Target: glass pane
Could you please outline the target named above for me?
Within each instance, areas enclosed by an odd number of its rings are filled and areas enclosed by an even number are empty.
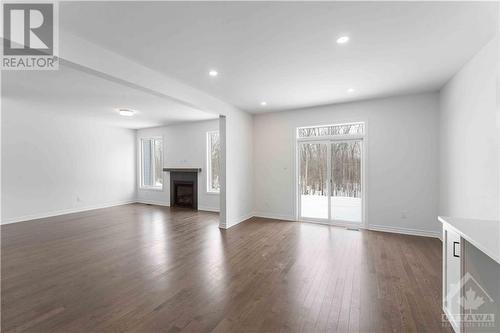
[[[154,141],[154,175],[155,179],[154,186],[161,187],[163,183],[163,179],[162,160],[162,141],[161,139],[157,139],[155,140]]]
[[[163,148],[161,139],[141,139],[142,155],[142,185],[149,187],[161,187],[163,183],[162,158],[162,152]]]
[[[209,186],[209,190],[217,192],[220,191],[220,147],[219,132],[211,132],[209,135],[210,144],[209,142],[210,150],[210,165]]]
[[[144,139],[142,142],[142,169],[143,173],[142,177],[144,186],[153,186],[153,172],[152,157],[153,153],[152,144],[152,140],[148,139]]]
[[[299,152],[300,173],[301,217],[324,219],[328,219],[328,206],[327,173],[327,144],[306,143],[300,145]]]
[[[322,126],[298,128],[298,138],[314,137],[323,136],[341,135],[345,135],[364,134],[364,123],[351,123],[349,124],[343,124]]]
[[[332,195],[331,199],[332,211],[332,219],[355,222],[361,222],[362,216],[361,195],[362,191],[361,184],[361,141],[349,141],[347,142],[333,143],[331,155],[332,171]]]

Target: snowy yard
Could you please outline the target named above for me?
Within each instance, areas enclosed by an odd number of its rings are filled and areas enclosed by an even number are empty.
[[[361,198],[343,197],[331,197],[332,211],[334,220],[340,220],[356,222],[361,222]],[[311,218],[319,218],[328,219],[328,197],[319,195],[301,195],[301,213],[302,217]]]

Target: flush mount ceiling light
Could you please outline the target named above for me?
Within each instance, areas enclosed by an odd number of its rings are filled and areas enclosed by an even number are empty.
[[[267,102],[265,101],[263,101],[259,104],[262,106],[266,106],[267,104]]]
[[[132,116],[137,112],[131,109],[124,108],[120,108],[116,111],[122,116],[130,117]]]
[[[343,44],[347,43],[350,39],[348,36],[342,36],[340,37],[336,40],[337,44]]]
[[[347,92],[350,93],[354,93],[355,91],[355,89],[354,88],[351,88],[347,89]]]
[[[217,72],[219,71],[214,70],[210,70],[208,74],[209,74],[209,76],[213,77],[217,77],[219,73]]]

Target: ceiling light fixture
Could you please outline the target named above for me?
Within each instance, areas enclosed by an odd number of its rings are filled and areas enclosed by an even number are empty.
[[[266,106],[267,104],[267,102],[265,101],[263,101],[259,104],[262,106]]]
[[[344,44],[346,43],[351,39],[347,36],[342,36],[338,38],[336,42],[338,43],[336,44]]]
[[[130,117],[134,115],[136,112],[133,110],[124,108],[120,108],[116,110],[118,111],[118,113],[122,116]]]
[[[350,88],[346,91],[349,93],[354,93],[355,91],[355,89],[354,88]]]
[[[214,77],[218,76],[218,71],[214,70],[210,70],[208,74],[212,77]]]

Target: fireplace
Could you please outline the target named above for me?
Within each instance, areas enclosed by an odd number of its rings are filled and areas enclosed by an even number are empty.
[[[189,208],[197,210],[198,206],[197,198],[198,190],[198,174],[202,169],[174,168],[165,168],[164,171],[170,172],[170,205],[173,207],[180,207]]]
[[[195,208],[194,205],[195,200],[194,196],[194,183],[185,181],[175,181],[174,179],[173,186],[173,199],[172,206],[191,208]]]

